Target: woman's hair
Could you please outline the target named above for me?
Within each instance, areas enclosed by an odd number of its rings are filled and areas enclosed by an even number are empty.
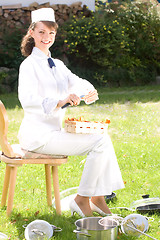
[[[21,51],[22,55],[26,57],[30,55],[34,46],[35,46],[34,38],[30,35],[29,31],[30,29],[34,30],[36,26],[36,23],[32,23],[29,27],[29,28],[26,35],[23,38],[21,44]],[[57,23],[49,21],[43,21],[41,22],[49,28],[54,28],[56,32],[58,28],[58,27]]]

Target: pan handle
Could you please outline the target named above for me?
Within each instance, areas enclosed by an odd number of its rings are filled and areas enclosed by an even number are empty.
[[[83,235],[87,237],[91,237],[92,236],[88,234],[77,230],[72,231],[77,234]]]

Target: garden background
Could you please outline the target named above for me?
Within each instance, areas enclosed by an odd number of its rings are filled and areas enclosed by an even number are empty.
[[[160,75],[160,22],[158,9],[156,4],[153,5],[150,1],[139,3],[135,1],[124,0],[108,3],[101,1],[96,1],[96,8],[95,12],[91,11],[77,10],[76,15],[69,13],[69,19],[59,26],[56,41],[51,50],[53,57],[62,59],[69,68],[75,73],[82,77],[87,79],[97,86],[109,87],[132,86],[137,86],[156,83],[156,77]],[[0,93],[17,91],[17,78],[19,66],[23,59],[20,50],[20,43],[29,26],[29,22],[20,27],[15,28],[7,27],[4,17],[2,18],[3,28],[0,37],[1,44],[0,55],[0,66],[10,68],[10,73],[1,69],[0,74]]]

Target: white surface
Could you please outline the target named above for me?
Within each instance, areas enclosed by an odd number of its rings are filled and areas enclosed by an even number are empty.
[[[4,234],[0,232],[0,239],[8,239],[7,235]]]
[[[5,5],[11,5],[18,4],[22,4],[22,6],[27,7],[32,3],[35,1],[33,0],[0,0],[0,6]],[[44,4],[42,3],[50,2],[50,4],[65,4],[69,5],[78,1],[79,0],[52,0],[48,1],[42,0],[37,0],[36,2],[39,4]],[[95,9],[95,0],[82,0],[79,2],[82,2],[82,6],[85,5],[87,5],[89,9],[94,11]]]
[[[69,188],[61,192],[60,193],[61,209],[62,211],[66,211],[70,210],[69,206],[70,202],[74,199],[77,194],[78,187],[71,187],[73,188]],[[54,198],[52,202],[54,209],[55,207],[55,199]]]
[[[61,200],[61,210],[64,211],[69,211],[70,210],[69,205],[71,201],[75,198],[77,194],[74,194],[70,195],[62,199]],[[53,200],[53,207],[55,207],[55,204]]]

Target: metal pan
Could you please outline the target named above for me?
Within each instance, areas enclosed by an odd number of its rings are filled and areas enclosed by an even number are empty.
[[[143,206],[139,206],[135,209],[139,212],[144,213],[151,213],[149,214],[153,213],[160,212],[160,204],[148,204]]]
[[[160,212],[160,198],[151,198],[147,197],[149,198],[144,198],[140,200],[134,201],[131,205],[131,209],[133,209],[141,213],[147,213],[152,214],[156,212]]]

